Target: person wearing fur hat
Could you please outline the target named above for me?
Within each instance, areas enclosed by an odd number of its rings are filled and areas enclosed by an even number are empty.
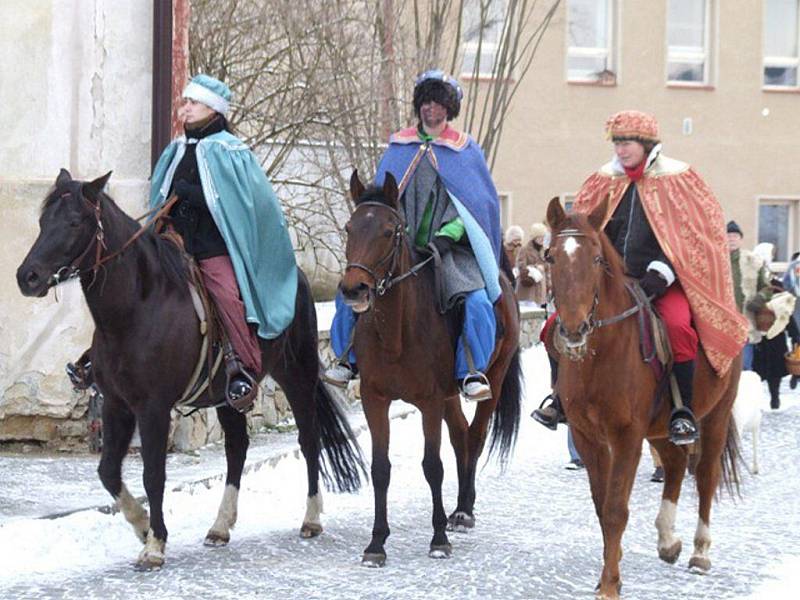
[[[209,75],[199,74],[192,78],[182,93],[184,101],[178,112],[184,125],[184,134],[175,139],[162,153],[151,177],[150,208],[156,210],[173,197],[178,196],[169,212],[170,222],[182,239],[185,249],[197,262],[208,292],[215,304],[227,338],[224,348],[227,378],[226,399],[231,406],[243,412],[251,407],[257,391],[256,379],[262,372],[260,338],[269,340],[278,337],[293,320],[297,285],[297,269],[285,217],[259,161],[245,144],[232,134],[227,120],[232,92],[225,83]],[[69,376],[79,383],[86,371],[80,359],[77,365],[68,365]]]
[[[724,222],[719,204],[701,177],[687,164],[662,155],[658,123],[653,116],[639,111],[627,110],[612,115],[606,122],[606,132],[614,147],[614,159],[587,179],[575,199],[573,212],[589,213],[604,202],[608,202],[604,231],[623,260],[627,274],[636,280],[650,298],[664,321],[674,358],[673,368],[684,406],[673,410],[669,428],[671,442],[681,445],[695,442],[700,434],[691,408],[694,369],[699,343],[703,343],[706,356],[717,375],[724,375],[741,351],[747,336],[747,322],[736,308]],[[558,401],[535,412],[534,418],[551,428],[564,414]]]
[[[534,223],[531,227],[531,237],[527,244],[521,248],[517,255],[515,269],[518,274],[515,289],[519,302],[532,302],[540,306],[545,305],[548,299],[549,285],[549,269],[544,257],[545,245],[545,238],[549,233],[546,225],[542,223]]]
[[[515,265],[517,256],[523,243],[524,235],[523,229],[517,225],[510,225],[507,229],[504,235],[503,246],[503,250],[509,265],[513,266]],[[514,274],[516,278],[516,272]]]
[[[418,125],[393,133],[376,172],[375,185],[382,186],[388,173],[399,183],[402,211],[416,249],[423,253],[435,253],[440,256],[442,281],[440,303],[445,311],[463,303],[464,316],[462,331],[456,344],[456,377],[466,400],[479,401],[491,398],[492,393],[485,372],[495,346],[496,324],[493,304],[500,296],[499,271],[503,255],[498,196],[482,151],[474,139],[456,130],[449,124],[459,113],[463,93],[457,81],[440,70],[431,70],[421,74],[416,81],[413,94],[413,106]],[[331,342],[339,361],[324,373],[325,381],[343,387],[353,377],[356,358],[351,348],[355,319],[353,311],[337,296],[337,308],[331,330]]]

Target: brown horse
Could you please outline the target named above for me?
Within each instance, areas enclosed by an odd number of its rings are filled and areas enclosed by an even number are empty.
[[[389,534],[387,518],[387,492],[390,478],[389,445],[389,406],[393,399],[403,399],[421,410],[424,438],[423,471],[433,493],[433,533],[429,555],[439,559],[452,553],[445,528],[464,529],[474,527],[475,478],[478,460],[484,446],[489,423],[494,414],[490,452],[496,451],[504,462],[513,446],[519,424],[521,392],[519,354],[519,312],[508,278],[501,276],[502,296],[495,307],[500,335],[487,370],[493,397],[478,403],[473,421],[469,424],[462,411],[454,373],[454,337],[458,328],[451,318],[438,314],[433,269],[429,266],[414,271],[416,255],[406,234],[402,208],[398,204],[398,189],[394,178],[388,173],[383,187],[365,190],[354,171],[349,189],[356,207],[346,228],[348,235],[346,254],[348,268],[339,286],[346,302],[360,315],[355,328],[354,346],[361,376],[362,401],[372,439],[372,475],[375,499],[375,515],[371,542],[365,550],[362,561],[365,566],[383,566],[387,557],[383,546]],[[440,457],[442,419],[447,423],[456,458],[459,486],[457,508],[447,519],[442,500],[443,467]]]
[[[656,447],[663,462],[665,479],[661,505],[656,521],[659,558],[673,564],[681,552],[681,541],[674,536],[675,513],[688,458],[686,448],[673,445],[668,439],[669,401],[656,401],[657,382],[652,370],[641,358],[637,318],[614,319],[635,304],[627,290],[622,260],[601,229],[608,202],[602,202],[590,215],[566,214],[556,197],[549,203],[547,218],[554,236],[549,252],[554,299],[561,324],[553,329],[566,350],[559,358],[558,391],[579,452],[587,467],[592,495],[604,538],[604,566],[598,587],[598,598],[618,598],[621,585],[619,565],[622,556],[621,539],[628,520],[628,503],[645,437]],[[696,365],[693,408],[700,424],[699,456],[695,472],[699,501],[699,516],[689,568],[706,571],[710,568],[710,508],[721,475],[729,490],[738,485],[736,439],[731,416],[741,368],[740,357],[723,377],[717,377],[701,348]]]

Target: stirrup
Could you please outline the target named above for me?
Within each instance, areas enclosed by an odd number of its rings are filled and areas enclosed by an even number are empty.
[[[467,401],[471,401],[478,402],[490,399],[492,395],[490,382],[484,373],[476,371],[467,375],[461,382],[461,391]]]
[[[92,367],[91,361],[86,361],[84,364],[68,362],[65,367],[65,370],[75,391],[84,391],[90,388],[93,383],[93,379],[91,371]]]
[[[538,408],[533,411],[530,416],[536,421],[551,430],[557,430],[558,423],[566,423],[566,417],[560,404],[560,399],[554,394],[548,394],[543,400]],[[550,405],[545,406],[549,399]]]
[[[671,442],[676,445],[686,445],[694,443],[701,437],[693,414],[690,408],[684,406],[681,408],[676,408],[671,412],[669,427],[669,437]]]

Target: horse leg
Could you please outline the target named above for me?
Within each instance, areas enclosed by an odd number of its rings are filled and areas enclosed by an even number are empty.
[[[145,542],[149,526],[149,516],[139,501],[131,495],[121,478],[121,469],[123,460],[128,450],[135,427],[135,418],[125,403],[117,397],[105,396],[102,411],[102,423],[103,439],[101,459],[98,468],[98,475],[103,485],[115,500],[116,506],[133,528],[134,532],[141,542]]]
[[[448,517],[448,531],[465,532],[474,527],[475,520],[471,513],[467,511],[468,480],[467,476],[468,456],[467,450],[468,440],[468,423],[461,408],[459,395],[445,400],[444,420],[447,424],[451,443],[455,454],[459,489],[457,506],[454,512]]]
[[[611,439],[611,463],[603,506],[604,566],[597,597],[604,599],[617,599],[622,585],[619,566],[622,556],[621,539],[627,524],[629,513],[628,503],[641,453],[643,434],[628,428],[614,433]]]
[[[451,555],[452,549],[446,534],[447,518],[445,514],[442,498],[443,467],[440,455],[442,420],[442,404],[434,403],[428,410],[422,412],[422,423],[425,442],[424,447],[424,455],[422,463],[424,473],[431,490],[433,507],[432,518],[432,524],[434,532],[430,545],[429,556],[433,558],[447,558]]]
[[[752,467],[751,471],[753,475],[759,474],[758,457],[758,440],[760,433],[760,418],[757,418],[751,429],[752,443],[752,451],[753,455],[752,462]]]
[[[243,414],[227,406],[217,408],[218,418],[224,433],[227,468],[225,489],[216,519],[205,537],[204,545],[211,547],[226,545],[230,540],[230,531],[235,525],[237,518],[238,497],[243,469],[249,444],[246,419]]]
[[[163,518],[163,499],[166,475],[165,474],[166,451],[170,420],[169,408],[160,407],[147,407],[138,417],[142,447],[141,451],[144,465],[143,481],[150,508],[150,527],[146,535],[145,545],[138,558],[136,565],[137,570],[147,570],[160,569],[164,562],[167,531]]]
[[[655,523],[658,533],[658,557],[671,565],[676,562],[682,549],[682,541],[674,535],[674,530],[677,505],[688,460],[685,450],[673,444],[667,439],[659,439],[650,441],[658,452],[664,471],[664,484],[661,505]]]
[[[470,517],[473,528],[475,523],[474,510],[476,495],[475,482],[478,462],[484,448],[489,424],[496,406],[500,389],[493,387],[493,398],[479,403],[468,431],[467,466],[465,477],[466,483],[464,495],[464,512]]]
[[[386,555],[384,544],[390,533],[387,517],[387,495],[390,479],[391,465],[388,455],[390,432],[389,415],[388,415],[390,400],[367,393],[362,388],[362,402],[370,432],[372,443],[372,458],[371,471],[374,493],[374,519],[371,542],[364,551],[362,558],[362,565],[369,567],[381,567],[385,565]]]
[[[711,544],[710,527],[710,514],[712,502],[719,482],[722,468],[721,459],[728,437],[728,428],[730,424],[730,404],[722,401],[702,420],[701,454],[695,472],[695,477],[699,500],[699,511],[697,526],[694,538],[694,550],[689,562],[689,568],[702,572],[710,571],[711,565],[709,554],[709,548]]]

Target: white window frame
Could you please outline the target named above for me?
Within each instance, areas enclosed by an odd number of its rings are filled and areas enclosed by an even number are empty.
[[[605,48],[597,47],[593,48],[572,46],[569,45],[569,0],[565,4],[566,9],[565,28],[565,42],[566,46],[565,59],[565,74],[567,82],[599,84],[603,83],[602,78],[570,76],[570,58],[606,58],[606,69],[615,75],[614,84],[617,79],[616,66],[617,62],[616,55],[616,29],[615,25],[618,13],[617,0],[595,0],[599,2],[604,1],[606,4],[608,17],[606,23],[607,46]]]
[[[763,59],[761,73],[762,89],[769,90],[796,90],[800,89],[800,0],[797,0],[798,5],[797,10],[797,22],[796,27],[798,39],[797,42],[797,56],[793,57],[767,56],[762,45],[762,51]],[[782,68],[787,67],[796,69],[796,83],[794,86],[769,84],[764,83],[765,75],[765,70],[769,67],[775,67]],[[768,0],[764,0],[763,5],[763,19],[762,36],[765,36],[766,18],[767,4]]]
[[[713,7],[714,0],[704,0],[705,6],[703,41],[703,52],[698,52],[690,47],[669,45],[669,3],[673,0],[667,0],[667,13],[665,39],[667,45],[665,71],[665,77],[668,85],[673,86],[702,87],[710,85],[712,54],[711,50]],[[674,80],[669,78],[669,65],[675,62],[694,64],[703,64],[703,81],[696,81]]]
[[[498,191],[498,205],[500,216],[500,223],[503,234],[513,222],[512,215],[513,217],[513,196],[512,192],[502,192]]]
[[[778,271],[785,270],[787,266],[792,253],[796,251],[800,250],[800,212],[800,196],[792,195],[763,195],[757,197],[756,210],[756,244],[762,241],[759,236],[760,224],[760,208],[765,205],[782,206],[789,206],[789,212],[787,238],[787,255],[784,261],[782,257],[778,257],[772,264],[773,270]]]
[[[502,48],[501,42],[504,38],[505,20],[499,34],[499,42],[487,41],[485,38],[475,42],[462,41],[463,58],[461,62],[461,69],[460,78],[469,80],[477,77],[479,79],[492,79],[496,78],[495,68],[498,54]],[[485,62],[481,60],[480,69],[476,74],[474,69],[465,70],[464,66],[467,62],[467,57],[471,55],[475,56],[473,63],[477,60],[479,45],[482,54],[490,54],[491,60]],[[493,0],[497,2],[504,2],[504,15],[508,10],[508,0]],[[479,4],[481,0],[474,0]]]

